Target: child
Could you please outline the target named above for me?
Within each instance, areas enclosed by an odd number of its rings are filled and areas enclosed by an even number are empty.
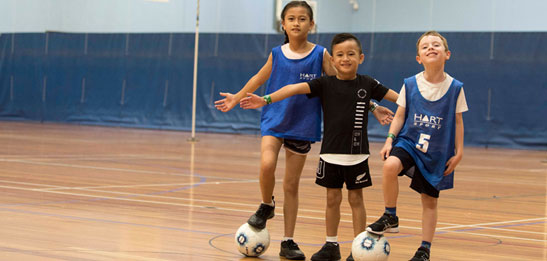
[[[321,132],[321,107],[318,99],[308,99],[303,95],[293,97],[264,109],[261,118],[261,163],[259,180],[262,197],[262,202],[255,214],[249,218],[248,223],[253,226],[260,229],[265,228],[267,219],[273,218],[275,206],[273,198],[273,192],[275,184],[275,170],[279,151],[282,145],[286,148],[286,172],[283,179],[284,201],[283,209],[284,219],[284,238],[281,244],[280,256],[298,261],[306,258],[293,239],[298,209],[298,192],[300,176],[306,159],[306,155],[311,148],[311,143],[320,140]],[[292,1],[285,6],[281,13],[282,25],[285,32],[285,44],[274,48],[268,58],[267,62],[257,74],[250,79],[247,83],[237,94],[221,93],[225,98],[215,102],[216,108],[224,112],[231,110],[247,93],[253,92],[269,79],[266,89],[266,93],[271,93],[288,84],[308,81],[321,76],[323,72],[333,76],[336,72],[330,62],[330,56],[324,47],[307,41],[308,33],[314,27],[313,12],[310,6],[304,1]],[[373,113],[382,124],[388,124],[392,119],[392,112],[385,107],[379,106]]]
[[[405,79],[397,102],[399,106],[390,128],[388,136],[380,154],[385,161],[383,169],[383,190],[385,206],[385,212],[379,220],[367,227],[367,231],[378,234],[386,232],[398,232],[398,218],[396,214],[396,208],[398,193],[398,175],[406,174],[413,178],[410,187],[421,194],[422,208],[422,243],[411,261],[420,261],[429,260],[431,243],[434,235],[437,221],[437,202],[440,190],[453,188],[453,170],[463,157],[463,139],[464,131],[462,113],[468,110],[463,89],[463,84],[444,72],[444,64],[451,56],[446,39],[436,31],[428,31],[421,36],[416,44],[417,52],[416,61],[424,66],[424,71],[412,77]]]
[[[278,154],[282,145],[286,148],[286,171],[283,182],[284,198],[284,238],[281,244],[280,256],[294,260],[304,260],[305,256],[293,239],[298,208],[298,190],[300,177],[305,161],[307,152],[311,149],[311,143],[320,140],[321,130],[321,107],[318,99],[308,99],[303,95],[299,95],[272,106],[262,111],[261,122],[261,163],[259,180],[262,196],[262,202],[255,214],[249,218],[248,223],[253,226],[260,229],[265,228],[267,219],[273,218],[275,206],[273,199],[273,192],[275,184],[275,171]],[[225,98],[215,102],[216,108],[224,112],[231,110],[248,92],[253,92],[269,79],[266,89],[266,93],[271,93],[283,86],[289,84],[308,81],[318,77],[323,73],[333,76],[336,72],[330,62],[330,56],[325,48],[307,41],[307,37],[314,25],[313,12],[310,6],[304,1],[292,1],[285,6],[281,13],[282,25],[285,32],[285,44],[274,48],[271,53],[266,63],[258,73],[250,79],[247,83],[237,94],[221,93]],[[373,113],[382,124],[388,124],[392,119],[392,112],[385,107],[379,106]]]
[[[288,85],[275,92],[263,97],[248,93],[248,97],[241,100],[241,106],[246,109],[253,108],[258,108],[273,102],[282,102],[288,97],[299,94],[306,94],[310,97],[319,97],[324,115],[324,136],[321,148],[319,165],[316,178],[316,184],[327,188],[326,228],[327,236],[327,241],[320,251],[314,254],[310,260],[340,260],[340,252],[337,240],[337,232],[340,219],[340,206],[342,199],[341,190],[345,182],[348,190],[348,200],[352,209],[352,217],[355,236],[365,230],[366,216],[362,192],[362,188],[371,186],[371,181],[368,164],[369,151],[367,133],[367,111],[371,98],[378,100],[385,98],[391,101],[395,102],[398,96],[394,91],[390,90],[371,77],[357,74],[358,66],[365,60],[359,40],[353,35],[344,33],[336,35],[332,41],[332,55],[331,60],[337,70],[336,76],[326,76],[307,82]],[[354,260],[350,254],[349,260]]]

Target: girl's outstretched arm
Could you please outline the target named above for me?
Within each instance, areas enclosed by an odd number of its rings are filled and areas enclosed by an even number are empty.
[[[214,102],[216,108],[222,112],[226,112],[230,110],[238,104],[242,98],[246,96],[247,93],[252,93],[268,80],[270,76],[272,69],[272,56],[271,52],[266,63],[259,71],[259,72],[252,77],[244,86],[239,92],[235,94],[220,92],[220,95],[226,97]]]

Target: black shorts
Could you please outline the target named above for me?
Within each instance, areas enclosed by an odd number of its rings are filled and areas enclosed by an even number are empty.
[[[368,159],[358,164],[349,166],[345,166],[329,163],[320,158],[316,174],[316,179],[315,183],[321,186],[329,188],[342,188],[344,183],[346,183],[346,188],[349,190],[362,188],[371,186],[372,184],[368,163]]]
[[[416,166],[415,161],[407,151],[399,147],[393,147],[390,153],[390,156],[395,156],[401,161],[403,166],[403,170],[399,174],[399,176],[405,175],[409,176],[412,180],[410,186],[414,190],[419,193],[424,193],[432,197],[437,198],[439,197],[439,191],[434,187],[425,179],[420,171]]]
[[[283,141],[284,147],[289,150],[295,153],[300,154],[307,154],[311,149],[311,141],[288,139],[284,138]]]

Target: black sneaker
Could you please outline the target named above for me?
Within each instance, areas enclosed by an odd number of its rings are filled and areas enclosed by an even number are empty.
[[[350,251],[350,255],[347,257],[346,261],[354,261],[354,259],[351,252]]]
[[[272,201],[274,205],[273,207],[262,203],[259,207],[255,214],[254,214],[248,219],[247,223],[252,226],[258,229],[263,229],[265,228],[267,219],[270,219],[274,217],[275,204],[275,202],[272,196]]]
[[[282,241],[281,244],[281,249],[279,255],[286,258],[286,259],[293,260],[305,260],[305,256],[303,252],[299,249],[298,245],[292,240],[288,240],[286,241]]]
[[[383,232],[392,233],[397,233],[399,232],[398,223],[398,217],[390,214],[384,213],[382,217],[381,217],[375,222],[369,225],[366,229],[366,231],[379,235],[381,235],[385,233]]]
[[[431,260],[429,258],[430,254],[428,249],[424,247],[419,247],[414,256],[408,261],[427,261]]]
[[[341,259],[339,244],[337,243],[330,242],[326,242],[318,252],[312,255],[311,260],[314,261],[337,261]]]

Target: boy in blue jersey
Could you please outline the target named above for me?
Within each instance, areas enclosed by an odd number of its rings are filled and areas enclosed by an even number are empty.
[[[398,233],[398,218],[396,214],[396,209],[398,193],[398,176],[405,174],[412,178],[410,187],[421,194],[422,208],[422,243],[410,261],[429,261],[431,243],[434,235],[437,222],[437,203],[440,190],[453,188],[454,169],[461,160],[463,155],[463,141],[464,131],[462,113],[468,110],[463,89],[463,84],[444,72],[445,63],[451,56],[446,39],[436,31],[428,31],[419,38],[416,45],[417,51],[416,61],[424,66],[424,71],[412,77],[405,79],[397,102],[399,106],[394,119],[390,127],[388,136],[380,154],[385,162],[383,168],[383,189],[385,208],[385,212],[381,218],[367,227],[367,231],[378,234],[386,232]]]
[[[323,111],[324,125],[324,132],[320,155],[320,160],[316,175],[316,184],[326,187],[327,198],[326,221],[326,242],[320,250],[311,257],[312,261],[329,260],[337,260],[341,258],[337,235],[340,218],[340,206],[342,199],[342,189],[345,182],[348,190],[348,199],[352,212],[353,227],[355,237],[366,229],[366,214],[364,205],[362,189],[372,185],[368,164],[369,150],[367,132],[368,114],[371,99],[379,100],[386,99],[395,102],[399,94],[387,88],[372,77],[357,74],[358,66],[365,60],[359,40],[351,34],[343,33],[335,36],[332,41],[332,56],[331,60],[337,71],[336,76],[325,76],[307,82],[287,85],[277,91],[263,97],[248,93],[248,97],[241,100],[241,107],[245,109],[259,108],[273,102],[277,102],[297,94],[306,94],[310,97],[319,97]],[[353,260],[351,253],[347,260]]]

